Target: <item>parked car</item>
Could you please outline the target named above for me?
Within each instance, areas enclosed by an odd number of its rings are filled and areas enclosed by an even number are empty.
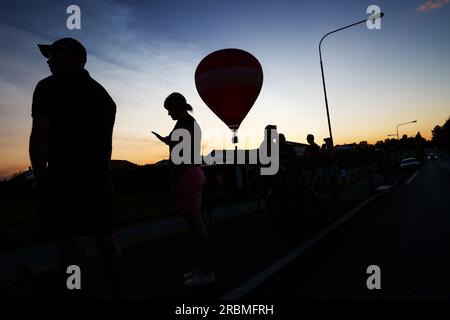
[[[428,155],[428,160],[436,160],[438,158],[436,154],[435,153],[431,153],[429,154]]]
[[[421,164],[416,158],[410,157],[412,158],[406,158],[401,160],[400,167],[400,169],[406,170],[417,169],[421,168]]]

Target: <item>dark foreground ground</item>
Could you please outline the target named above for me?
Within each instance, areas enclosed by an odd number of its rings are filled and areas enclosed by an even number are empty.
[[[283,268],[244,294],[242,298],[247,301],[287,299],[291,300],[318,299],[450,299],[450,208],[450,156],[441,153],[437,161],[428,161],[411,181],[414,171],[396,179],[395,186],[363,207],[357,213]],[[274,263],[299,245],[318,233],[318,229],[293,226],[282,236],[269,231],[263,215],[258,211],[209,227],[215,251],[216,283],[210,286],[201,288],[187,288],[183,285],[182,274],[191,268],[191,237],[186,233],[136,246],[124,252],[127,274],[126,299],[143,299],[184,301],[217,300]],[[0,298],[24,298],[57,299],[63,296],[54,284],[56,278],[54,271],[36,274],[33,281],[20,280],[0,287]],[[342,194],[342,203],[337,215],[342,216],[371,196],[367,183],[363,182],[345,189]],[[94,257],[90,262],[92,273],[96,282],[91,298],[109,298],[99,259]],[[367,275],[366,268],[370,265],[378,265],[381,270],[381,290],[368,290],[366,286]]]

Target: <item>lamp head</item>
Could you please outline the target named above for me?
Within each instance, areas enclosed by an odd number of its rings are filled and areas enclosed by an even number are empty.
[[[382,19],[380,18],[384,17],[384,12],[379,12],[377,13],[372,16],[370,16],[371,20]]]

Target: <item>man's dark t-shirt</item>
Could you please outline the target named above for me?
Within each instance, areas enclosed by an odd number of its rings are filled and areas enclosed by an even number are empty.
[[[306,147],[304,152],[308,154],[309,154],[314,157],[318,157],[320,153],[320,148],[317,144],[313,142],[313,144],[308,144]]]
[[[50,225],[50,229],[70,235],[104,233],[110,232],[110,217],[112,213],[112,187],[110,179],[109,167],[112,147],[112,135],[116,110],[116,105],[105,89],[89,75],[87,71],[81,68],[64,75],[52,75],[40,81],[37,85],[33,94],[32,117],[49,117],[48,174],[48,198],[45,202],[44,212],[40,213],[46,228]],[[69,220],[70,224],[64,221]],[[74,220],[75,215],[78,219]]]
[[[302,160],[302,163],[307,166],[309,165],[313,166],[317,166],[319,161],[320,161],[320,147],[314,142],[311,144],[307,145],[304,151],[304,156]]]
[[[103,183],[109,180],[109,164],[112,147],[112,133],[114,124],[116,108],[114,101],[100,84],[90,77],[88,72],[83,69],[79,69],[66,76],[50,76],[40,81],[37,85],[33,95],[32,112],[32,117],[41,116],[48,117],[50,121],[49,134],[49,154],[48,163],[49,179],[56,182],[65,181],[76,183],[87,180],[91,183]]]

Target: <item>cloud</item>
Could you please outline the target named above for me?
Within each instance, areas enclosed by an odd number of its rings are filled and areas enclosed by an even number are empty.
[[[436,9],[438,9],[450,2],[450,0],[434,0],[436,1],[430,0],[428,0],[423,3],[417,8],[417,11],[422,13]]]

